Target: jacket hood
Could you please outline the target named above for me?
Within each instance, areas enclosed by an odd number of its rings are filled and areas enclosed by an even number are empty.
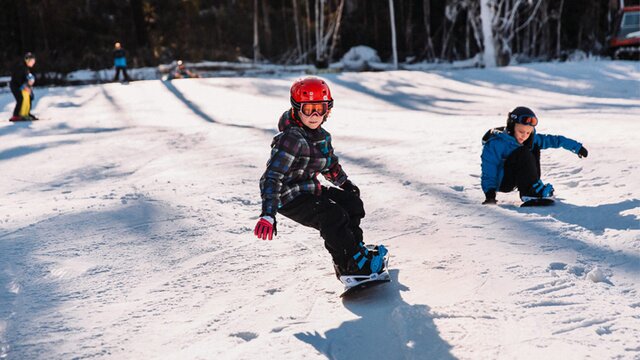
[[[299,119],[295,118],[294,111],[293,109],[288,110],[282,114],[278,123],[278,130],[281,132],[292,127],[302,127],[303,125],[302,123]]]

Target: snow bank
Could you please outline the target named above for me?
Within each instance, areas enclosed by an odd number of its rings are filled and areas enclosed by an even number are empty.
[[[341,62],[345,70],[350,71],[364,71],[369,69],[376,64],[380,63],[381,61],[377,53],[377,51],[370,47],[361,45],[353,47],[346,52],[342,58]]]

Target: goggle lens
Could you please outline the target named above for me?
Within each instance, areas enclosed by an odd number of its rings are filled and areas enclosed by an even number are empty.
[[[538,120],[535,116],[531,115],[520,115],[517,122],[524,125],[537,126],[538,122]]]
[[[321,116],[324,116],[328,111],[328,103],[326,102],[323,102],[319,103],[305,103],[301,104],[301,112],[306,116],[310,116],[316,113]]]

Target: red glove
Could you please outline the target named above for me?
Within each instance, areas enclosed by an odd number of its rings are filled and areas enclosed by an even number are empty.
[[[265,239],[272,240],[274,235],[277,235],[276,223],[275,219],[270,216],[262,216],[258,221],[256,225],[254,230],[254,234],[260,239],[267,240]]]

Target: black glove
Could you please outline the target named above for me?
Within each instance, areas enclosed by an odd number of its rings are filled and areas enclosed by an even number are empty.
[[[346,192],[350,192],[355,194],[356,196],[360,197],[360,192],[359,188],[355,185],[349,180],[347,180],[339,187],[342,189]]]
[[[496,196],[496,191],[494,190],[490,190],[485,193],[486,200],[482,203],[483,205],[490,204],[495,204],[497,203]]]
[[[579,158],[586,158],[588,156],[588,152],[586,148],[585,147],[581,147],[578,151],[578,154]]]

